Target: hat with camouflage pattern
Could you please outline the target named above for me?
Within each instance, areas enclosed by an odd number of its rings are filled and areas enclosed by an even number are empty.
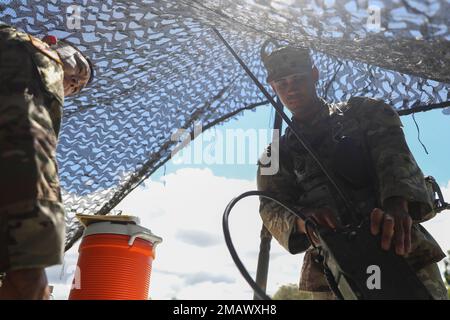
[[[284,46],[280,47],[276,41],[270,39],[265,41],[261,48],[261,58],[268,73],[267,82],[281,79],[281,78],[295,74],[306,74],[311,73],[312,65],[308,49],[299,48],[288,46]],[[269,54],[266,53],[266,48],[272,42],[277,48]]]

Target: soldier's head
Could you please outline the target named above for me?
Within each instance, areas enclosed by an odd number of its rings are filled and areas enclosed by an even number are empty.
[[[285,106],[298,118],[307,118],[316,111],[313,110],[314,102],[318,99],[316,94],[315,85],[319,77],[317,68],[312,65],[308,50],[286,46],[277,48],[268,55],[265,51],[267,46],[271,41],[266,41],[261,49],[261,57],[268,74],[267,81],[271,86]]]
[[[43,41],[47,42],[51,47],[53,49],[57,51],[63,63],[64,75],[64,95],[68,96],[77,94],[93,80],[94,70],[91,62],[81,51],[76,48],[76,46],[64,40],[54,40],[50,37],[44,37]]]

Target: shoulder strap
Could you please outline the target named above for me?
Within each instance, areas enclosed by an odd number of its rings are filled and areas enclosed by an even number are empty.
[[[63,65],[63,64],[57,52],[49,47],[49,45],[37,38],[30,35],[28,35],[29,40],[31,44],[31,45],[51,59],[55,61],[61,65]]]

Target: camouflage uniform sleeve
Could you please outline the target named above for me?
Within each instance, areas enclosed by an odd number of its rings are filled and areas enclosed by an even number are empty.
[[[297,229],[296,221],[296,217],[285,209],[274,202],[264,198],[260,198],[260,205],[259,212],[265,226],[276,240],[287,250],[292,254],[303,252],[309,247],[309,242],[305,234],[300,234]],[[258,190],[268,192],[287,205],[296,210],[300,210],[302,208],[295,205],[295,193],[294,177],[288,173],[281,163],[276,173],[272,174],[264,174],[261,169],[265,166],[258,161],[257,182]],[[265,152],[270,153],[270,145]]]
[[[403,131],[401,121],[396,111],[389,105],[377,100],[365,98],[354,98],[353,103],[357,110],[359,118],[365,131],[368,146],[378,184],[378,191],[380,203],[383,204],[386,199],[396,196],[401,196],[408,200],[409,204],[409,209],[411,216],[416,223],[430,219],[435,214],[432,208],[432,201],[424,179],[424,176],[407,145]]]
[[[62,111],[63,91],[63,67],[32,45],[28,35],[9,27],[2,27],[0,33],[0,196],[0,272],[32,268],[42,268],[62,263],[64,251],[65,227],[65,215],[61,197],[61,190],[58,175],[58,166],[56,157],[57,135]]]

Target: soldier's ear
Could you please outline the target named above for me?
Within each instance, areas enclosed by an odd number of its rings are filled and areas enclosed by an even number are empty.
[[[313,66],[312,71],[311,69],[312,75],[312,79],[315,84],[318,81],[319,77],[319,72],[317,68],[315,67],[317,66]]]

